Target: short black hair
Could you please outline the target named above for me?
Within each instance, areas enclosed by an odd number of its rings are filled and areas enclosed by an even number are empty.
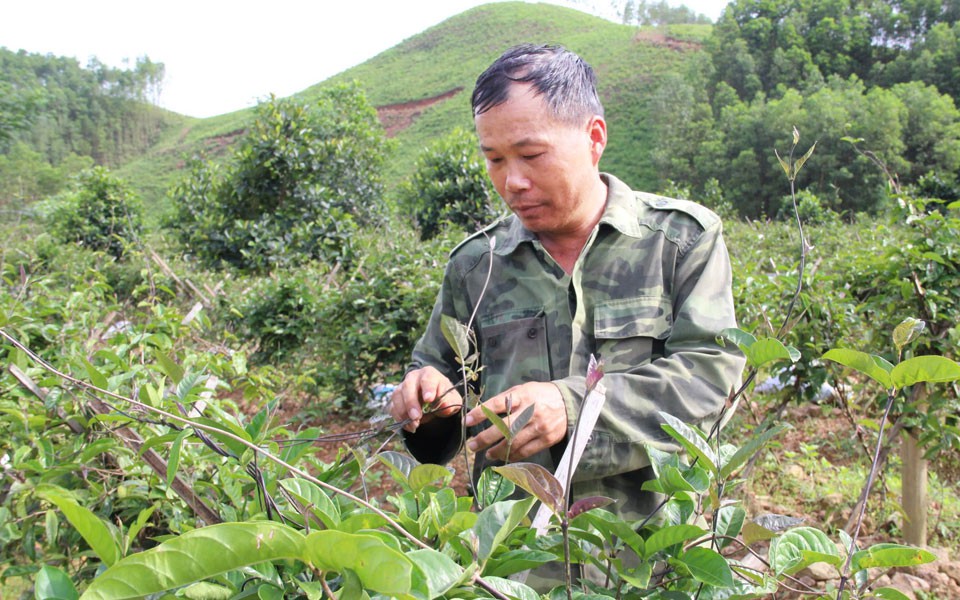
[[[471,99],[474,116],[479,115],[506,101],[508,96],[510,85],[514,83],[530,83],[538,95],[542,95],[557,119],[574,125],[595,115],[603,116],[603,108],[596,90],[596,76],[592,68],[581,57],[561,46],[522,44],[508,49],[478,77]]]

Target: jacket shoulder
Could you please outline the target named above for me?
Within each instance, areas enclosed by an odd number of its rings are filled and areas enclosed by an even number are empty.
[[[672,216],[685,220],[691,219],[704,230],[711,228],[720,222],[720,218],[711,210],[702,205],[692,201],[672,198],[644,192],[635,192],[639,201],[654,212],[655,216],[659,210],[660,218],[668,218],[670,212],[680,213]]]
[[[471,234],[454,247],[449,253],[450,259],[459,256],[465,256],[477,253],[481,254],[492,249],[490,239],[496,237],[492,234],[500,229],[507,226],[506,222],[510,215],[504,215],[485,227]]]

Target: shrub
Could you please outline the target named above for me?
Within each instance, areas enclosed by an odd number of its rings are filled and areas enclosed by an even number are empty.
[[[57,196],[39,208],[52,234],[63,243],[77,243],[95,250],[101,250],[119,259],[123,257],[131,243],[137,240],[142,230],[140,201],[126,182],[112,175],[105,167],[94,167],[79,174],[72,189]]]
[[[492,191],[485,167],[477,154],[478,143],[474,133],[458,128],[423,151],[417,160],[416,169],[413,175],[401,185],[399,192],[400,205],[414,218],[422,240],[430,239],[439,234],[446,221],[467,232],[471,232],[494,219],[498,214],[497,195]]]
[[[362,240],[366,261],[341,281],[338,288],[322,295],[317,314],[317,322],[336,329],[321,332],[313,349],[317,358],[320,382],[333,392],[337,405],[357,406],[373,385],[386,379],[399,379],[416,343],[424,328],[439,289],[447,253],[455,243],[450,237],[442,235],[427,244],[418,243],[412,231],[390,236],[372,235]]]
[[[173,188],[172,195],[177,208],[175,226],[182,242],[206,263],[216,266],[227,264],[257,270],[298,264],[311,259],[348,263],[352,259],[351,240],[360,225],[376,223],[382,217],[380,172],[387,142],[374,110],[361,90],[355,85],[331,88],[312,106],[290,99],[273,99],[258,106],[255,120],[229,162],[222,168],[197,158],[192,161],[188,175]]]

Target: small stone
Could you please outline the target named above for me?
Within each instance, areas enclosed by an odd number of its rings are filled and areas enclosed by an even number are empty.
[[[913,598],[913,591],[918,590],[924,592],[929,592],[931,588],[930,583],[918,577],[905,573],[895,573],[892,579],[892,586],[902,592],[909,595]]]
[[[906,574],[902,573],[898,573],[893,576],[890,582],[886,587],[891,587],[901,592],[911,600],[916,600],[916,596],[911,582],[906,579]]]
[[[839,579],[840,575],[835,567],[826,563],[821,562],[817,562],[810,565],[803,570],[801,574],[810,576],[813,579],[818,582],[824,582]]]
[[[946,575],[951,579],[958,584],[960,584],[960,563],[954,562],[940,562],[938,565],[940,572]]]
[[[806,479],[806,475],[803,469],[800,465],[792,464],[787,467],[786,471],[786,475],[791,478],[797,480],[802,480]]]

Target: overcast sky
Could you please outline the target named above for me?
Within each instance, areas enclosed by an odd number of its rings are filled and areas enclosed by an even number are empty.
[[[117,68],[144,55],[166,66],[160,104],[176,112],[199,118],[230,112],[253,105],[273,93],[283,98],[366,60],[433,25],[488,0],[415,0],[411,1],[359,0],[258,0],[169,0],[147,3],[135,0],[10,0],[0,9],[0,45],[10,50],[75,57],[85,66],[91,56]],[[715,21],[728,0],[669,0],[674,5],[684,4]],[[571,5],[563,0],[551,0],[554,4]]]

